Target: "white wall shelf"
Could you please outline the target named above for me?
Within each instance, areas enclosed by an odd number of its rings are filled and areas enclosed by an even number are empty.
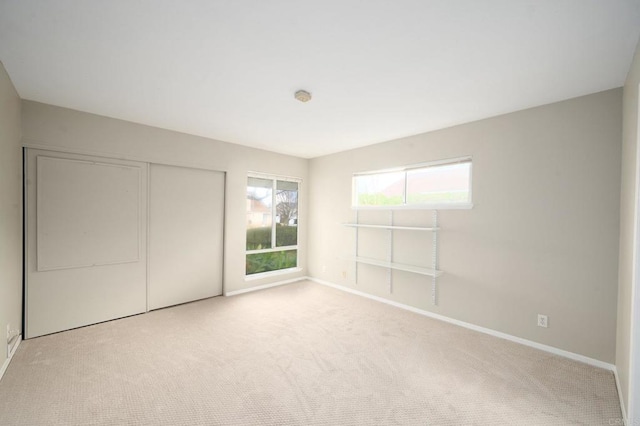
[[[433,277],[437,277],[441,276],[444,272],[439,270],[411,265],[385,261],[382,260],[364,257],[355,256],[348,259],[360,263],[372,265],[419,274]]]
[[[400,226],[394,225],[393,210],[389,210],[389,224],[367,224],[359,223],[358,218],[358,211],[356,210],[354,223],[342,223],[343,226],[355,228],[355,255],[347,258],[355,263],[355,282],[358,283],[358,264],[366,264],[386,268],[388,271],[387,275],[389,288],[389,292],[393,293],[393,279],[392,270],[399,270],[432,277],[432,303],[437,306],[437,284],[436,279],[445,273],[437,268],[438,262],[438,232],[440,228],[438,225],[438,213],[435,209],[433,213],[432,226],[428,227],[410,226]],[[403,231],[432,232],[432,255],[430,268],[420,266],[398,263],[393,261],[394,231]],[[359,235],[359,228],[368,228],[379,229],[388,231],[388,247],[386,260],[364,257],[358,255],[359,247],[358,241]]]
[[[352,223],[343,223],[344,226],[350,227],[371,228],[384,229],[401,230],[424,231],[437,231],[441,229],[438,227],[417,227],[403,226],[381,225],[375,225]]]

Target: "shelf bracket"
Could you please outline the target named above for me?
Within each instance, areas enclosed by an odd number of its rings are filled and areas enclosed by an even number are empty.
[[[434,230],[432,237],[433,246],[432,249],[432,266],[433,270],[438,270],[438,232]],[[432,278],[432,304],[437,306],[437,279],[435,275]],[[432,225],[434,229],[438,229],[438,211],[434,209],[433,214]]]
[[[389,235],[388,258],[390,265],[393,261],[393,251],[394,233],[392,228],[388,230]],[[390,266],[387,273],[387,278],[388,282],[389,292],[391,295],[393,292],[393,271]],[[389,224],[391,227],[394,225],[394,221],[393,210],[390,210],[389,215]]]
[[[357,226],[355,229],[355,253],[356,259],[359,255],[358,250],[359,229]],[[358,261],[354,262],[354,284],[357,285],[358,283]],[[355,219],[354,223],[357,225],[359,223],[358,219],[359,219],[358,211],[356,208],[355,213]]]

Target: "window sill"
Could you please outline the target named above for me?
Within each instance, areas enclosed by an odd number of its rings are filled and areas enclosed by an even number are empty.
[[[297,267],[291,268],[259,273],[249,275],[245,275],[244,281],[252,281],[270,277],[277,276],[285,275],[297,272],[301,272],[303,268]]]

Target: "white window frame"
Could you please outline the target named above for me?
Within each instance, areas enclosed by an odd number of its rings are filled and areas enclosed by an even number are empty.
[[[288,176],[282,176],[249,171],[246,178],[258,178],[272,181],[272,233],[271,238],[272,244],[272,248],[266,249],[246,250],[247,225],[245,220],[245,281],[248,281],[267,277],[275,275],[282,275],[303,270],[299,265],[299,228],[297,230],[297,238],[298,244],[289,246],[275,247],[276,241],[276,211],[277,181],[295,182],[298,186],[298,221],[300,216],[300,196],[302,183],[302,179]],[[247,255],[274,252],[287,251],[296,250],[296,267],[262,272],[246,275],[246,261]],[[247,186],[245,183],[245,192]]]
[[[401,210],[434,209],[440,210],[455,209],[473,209],[472,189],[473,161],[471,156],[459,157],[415,164],[401,167],[354,173],[352,180],[352,209],[357,210]],[[414,170],[441,165],[450,165],[464,162],[469,162],[469,181],[468,185],[469,191],[469,202],[463,202],[433,203],[415,204],[407,204],[407,173]],[[398,205],[379,205],[381,206],[369,205],[361,206],[357,205],[358,196],[356,186],[356,177],[363,176],[381,174],[395,172],[404,172],[404,186],[403,203]]]

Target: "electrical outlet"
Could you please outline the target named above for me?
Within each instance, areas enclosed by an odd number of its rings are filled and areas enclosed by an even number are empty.
[[[344,270],[342,272],[342,278],[345,279],[347,278],[347,272],[348,271]]]
[[[538,316],[537,325],[540,327],[547,328],[548,326],[548,319],[547,315],[538,314]]]
[[[323,265],[322,268],[322,272],[325,273],[326,273],[327,267],[326,269],[326,265]]]

